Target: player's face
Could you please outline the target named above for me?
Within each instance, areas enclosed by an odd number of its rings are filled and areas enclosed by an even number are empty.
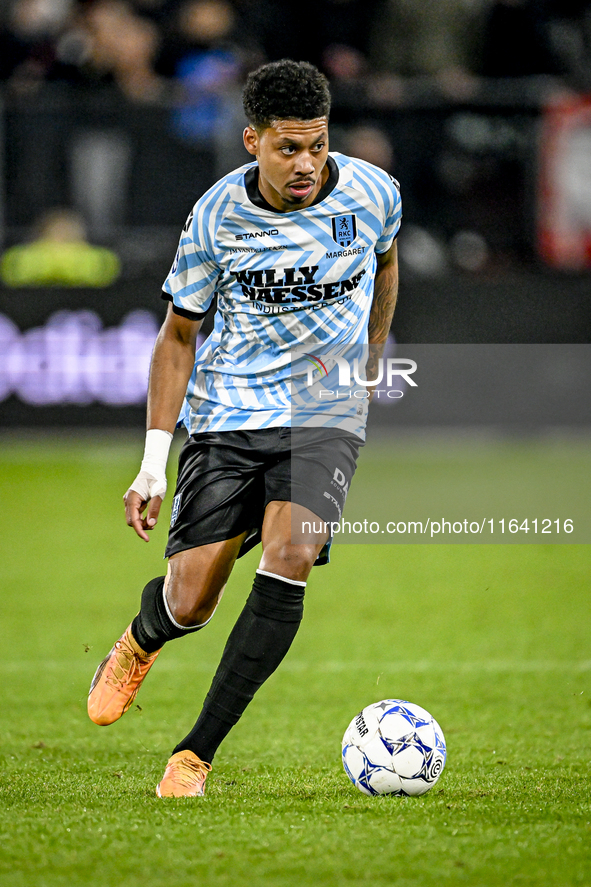
[[[259,132],[249,126],[244,133],[244,141],[246,149],[257,158],[259,166],[259,189],[265,200],[275,208],[284,212],[304,208],[312,204],[328,177],[327,159],[328,153],[328,122],[325,116],[308,121],[292,120],[281,120]]]

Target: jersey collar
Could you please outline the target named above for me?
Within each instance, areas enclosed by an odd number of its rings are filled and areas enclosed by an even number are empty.
[[[245,185],[248,198],[255,205],[261,209],[267,210],[280,215],[285,215],[285,213],[277,209],[267,202],[260,192],[258,186],[259,173],[258,164],[247,170],[245,174]],[[318,193],[315,199],[306,209],[316,205],[326,199],[336,186],[339,179],[339,169],[335,160],[329,155],[327,159],[327,164],[329,171],[329,175],[327,181]]]

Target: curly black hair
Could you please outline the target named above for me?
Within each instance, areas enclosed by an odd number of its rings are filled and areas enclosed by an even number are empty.
[[[287,59],[264,64],[248,76],[243,93],[243,105],[246,116],[250,124],[259,131],[269,126],[276,120],[291,119],[306,121],[329,115],[331,100],[327,78],[315,66],[307,62],[297,62]]]

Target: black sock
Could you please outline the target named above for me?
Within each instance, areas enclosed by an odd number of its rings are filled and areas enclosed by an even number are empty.
[[[150,581],[145,587],[142,594],[140,611],[133,621],[131,629],[133,636],[140,647],[147,653],[152,653],[161,648],[165,642],[197,631],[201,626],[180,628],[172,622],[165,605],[163,591],[165,577],[159,577]]]
[[[284,658],[296,634],[303,615],[304,583],[295,584],[283,578],[257,573],[251,593],[230,635],[200,715],[193,729],[176,747],[173,753],[189,749],[210,764],[218,747],[232,727],[239,719],[257,690],[273,672]]]

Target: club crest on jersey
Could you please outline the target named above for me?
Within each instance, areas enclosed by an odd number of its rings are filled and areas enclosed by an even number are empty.
[[[334,241],[340,246],[347,247],[355,240],[357,235],[356,218],[356,214],[346,214],[332,217],[332,229]]]

